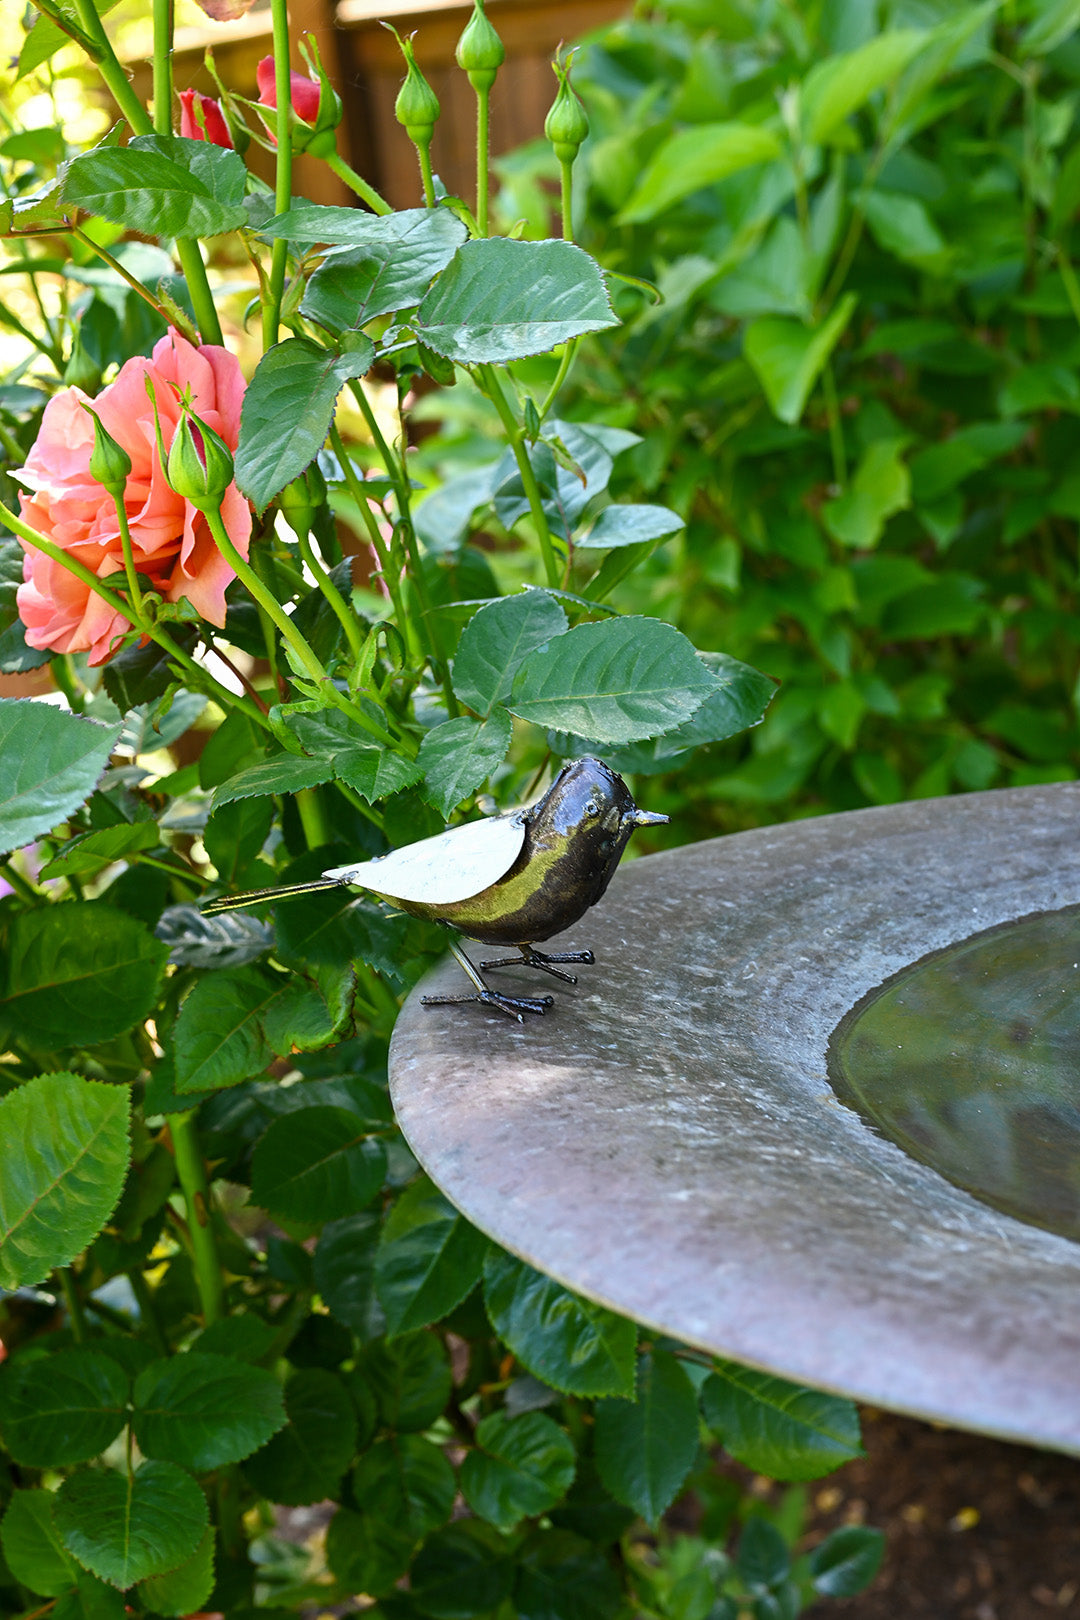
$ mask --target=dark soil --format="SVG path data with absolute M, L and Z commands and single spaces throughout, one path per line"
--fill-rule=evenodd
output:
M 822 1602 L 807 1613 L 815 1620 L 1044 1620 L 1055 1613 L 1080 1619 L 1080 1460 L 958 1432 L 883 1413 L 863 1411 L 865 1456 L 811 1487 L 811 1542 L 843 1523 L 870 1523 L 886 1532 L 886 1554 L 881 1572 L 868 1590 L 851 1600 Z

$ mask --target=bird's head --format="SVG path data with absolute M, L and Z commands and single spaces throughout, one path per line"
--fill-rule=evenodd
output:
M 633 831 L 639 827 L 667 823 L 668 816 L 640 811 L 621 777 L 598 759 L 587 757 L 566 764 L 545 794 L 527 814 L 534 836 L 565 839 L 581 862 L 603 876 L 603 887 L 611 876 Z

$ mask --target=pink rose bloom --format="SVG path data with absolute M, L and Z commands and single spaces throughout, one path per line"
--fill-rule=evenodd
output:
M 137 570 L 151 579 L 155 590 L 169 601 L 188 600 L 202 617 L 221 627 L 225 624 L 225 591 L 235 574 L 216 546 L 204 516 L 169 487 L 157 454 L 153 409 L 143 379 L 152 381 L 166 452 L 181 418 L 175 385 L 189 391 L 192 409 L 236 451 L 245 383 L 237 359 L 221 346 L 194 346 L 173 329 L 156 344 L 151 358 L 133 357 L 91 404 L 103 426 L 131 457 L 124 498 Z M 33 493 L 20 496 L 23 520 L 102 578 L 123 572 L 123 551 L 114 503 L 88 471 L 94 436 L 92 419 L 79 403 L 88 398 L 78 387 L 68 387 L 48 402 L 36 442 L 18 477 Z M 29 646 L 61 652 L 89 651 L 91 665 L 109 660 L 129 625 L 79 579 L 24 541 L 26 556 L 16 603 Z M 225 527 L 242 556 L 248 557 L 252 511 L 234 483 L 225 492 L 221 510 Z
M 296 117 L 313 126 L 317 119 L 321 90 L 320 82 L 293 71 L 290 75 L 290 97 L 293 111 Z M 277 106 L 275 70 L 274 58 L 270 56 L 262 59 L 258 64 L 256 72 L 260 104 L 274 110 Z
M 191 89 L 179 91 L 182 106 L 180 132 L 181 136 L 200 141 L 205 140 L 231 150 L 234 144 L 219 101 Z M 202 119 L 201 125 L 198 114 Z

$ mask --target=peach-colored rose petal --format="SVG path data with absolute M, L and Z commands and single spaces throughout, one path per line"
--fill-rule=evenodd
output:
M 168 486 L 158 457 L 153 414 L 144 379 L 152 382 L 166 451 L 170 446 L 180 418 L 176 388 L 189 394 L 192 409 L 236 451 L 245 383 L 236 358 L 220 346 L 195 346 L 173 330 L 156 344 L 151 359 L 137 357 L 125 363 L 114 381 L 90 402 L 103 426 L 132 459 L 124 500 L 137 570 L 169 601 L 189 600 L 200 615 L 220 627 L 225 619 L 225 590 L 235 575 L 212 539 L 205 517 Z M 38 438 L 18 478 L 32 493 L 20 496 L 23 519 L 102 579 L 123 571 L 123 551 L 114 503 L 89 473 L 94 424 L 79 402 L 88 398 L 74 386 L 55 396 L 46 408 Z M 24 581 L 16 597 L 30 646 L 62 652 L 87 651 L 92 664 L 102 664 L 112 655 L 129 625 L 79 580 L 25 541 Z M 248 501 L 231 484 L 222 504 L 223 524 L 237 548 L 246 559 L 252 528 Z

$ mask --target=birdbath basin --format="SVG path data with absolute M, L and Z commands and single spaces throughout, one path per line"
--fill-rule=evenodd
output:
M 419 998 L 457 983 L 456 965 L 441 964 L 407 1000 L 391 1046 L 391 1086 L 399 1121 L 416 1156 L 450 1199 L 496 1241 L 577 1291 L 686 1342 L 818 1387 L 974 1430 L 1080 1453 L 1080 917 L 1080 785 L 1059 784 L 899 805 L 765 828 L 624 863 L 602 904 L 553 947 L 592 946 L 597 959 L 575 988 L 555 986 L 556 1008 L 522 1027 L 478 1008 L 422 1007 Z M 536 976 L 512 969 L 506 984 L 536 987 Z

